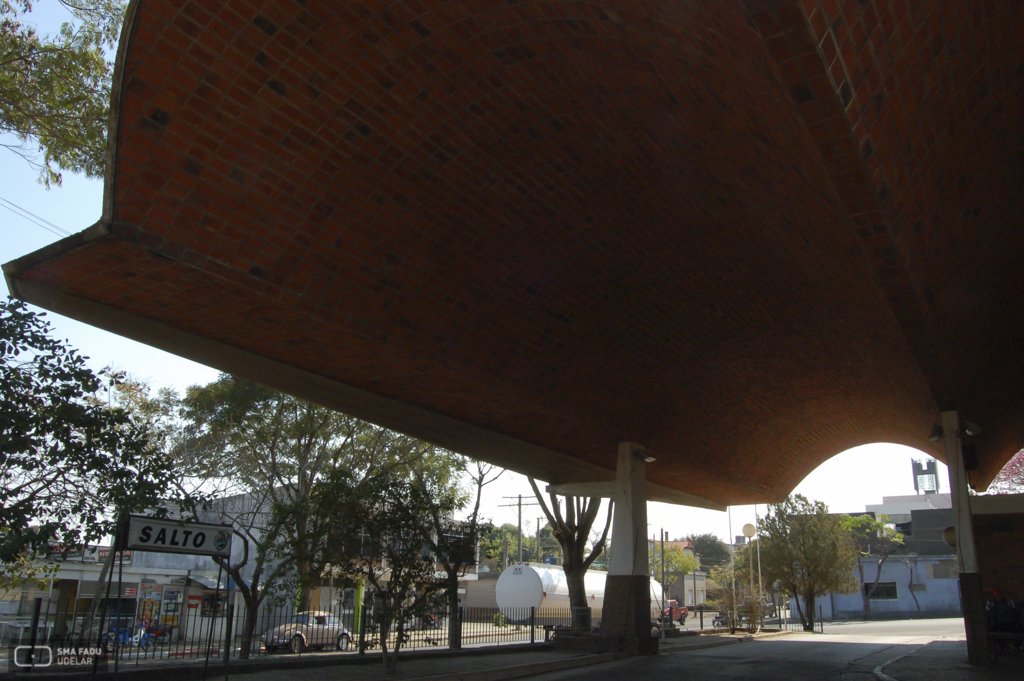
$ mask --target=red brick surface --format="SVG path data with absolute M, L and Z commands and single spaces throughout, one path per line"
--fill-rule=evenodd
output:
M 988 477 L 1021 445 L 1021 353 L 1020 192 L 1023 187 L 1020 29 L 1017 3 L 766 1 L 305 2 L 142 0 L 125 63 L 113 189 L 114 236 L 18 275 L 453 417 L 611 467 L 619 440 L 640 441 L 659 458 L 649 477 L 665 485 L 735 503 L 779 499 L 820 462 L 851 446 L 883 439 L 926 448 L 938 407 L 954 407 L 986 429 L 979 450 Z
M 1020 541 L 1024 534 L 1024 514 L 1018 513 L 973 515 L 976 547 L 984 594 L 987 599 L 992 588 L 999 588 L 1007 595 L 1019 601 L 1024 600 L 1024 542 Z

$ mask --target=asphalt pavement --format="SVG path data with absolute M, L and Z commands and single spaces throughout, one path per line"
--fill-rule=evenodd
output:
M 940 681 L 1021 681 L 1024 677 L 1019 658 L 1004 656 L 994 668 L 974 668 L 967 666 L 963 622 L 959 619 L 826 624 L 824 634 L 797 633 L 776 637 L 760 638 L 740 644 L 671 654 L 621 660 L 586 669 L 569 670 L 534 677 L 542 681 L 588 681 L 598 675 L 602 681 L 631 681 L 642 678 L 662 679 L 677 678 L 710 679 L 714 681 Z
M 1017 654 L 1004 654 L 994 667 L 978 668 L 967 665 L 962 619 L 827 624 L 823 634 L 791 633 L 750 636 L 743 633 L 680 637 L 666 640 L 658 655 L 625 658 L 622 654 L 590 655 L 569 651 L 510 645 L 500 650 L 478 649 L 454 656 L 443 651 L 415 652 L 401 656 L 395 673 L 386 673 L 379 661 L 350 659 L 343 662 L 310 656 L 276 668 L 259 668 L 267 659 L 253 661 L 238 678 L 244 681 L 377 681 L 394 679 L 428 681 L 502 681 L 525 678 L 547 681 L 633 681 L 637 679 L 691 678 L 724 681 L 1007 681 L 1024 680 L 1024 657 Z M 170 681 L 183 678 L 195 678 L 196 664 L 170 668 L 142 668 L 121 671 L 122 681 Z M 209 679 L 224 678 L 223 669 L 211 666 Z

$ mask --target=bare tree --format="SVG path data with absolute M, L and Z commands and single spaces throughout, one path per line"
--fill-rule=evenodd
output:
M 490 530 L 490 523 L 481 523 L 479 514 L 483 488 L 504 474 L 504 469 L 477 461 L 473 472 L 469 476 L 475 490 L 475 499 L 472 511 L 466 520 L 458 520 L 445 510 L 449 505 L 441 503 L 424 504 L 428 511 L 421 528 L 421 535 L 445 573 L 444 586 L 450 618 L 459 613 L 458 583 L 466 568 L 477 562 L 477 545 L 481 534 Z M 419 465 L 415 468 L 416 482 L 419 487 L 428 491 L 436 499 L 443 499 L 452 493 L 452 487 L 442 478 L 438 478 L 439 468 Z M 461 649 L 461 626 L 449 626 L 449 648 Z
M 563 566 L 569 591 L 570 607 L 574 609 L 588 607 L 585 585 L 585 574 L 595 560 L 604 550 L 612 519 L 613 503 L 609 500 L 605 528 L 588 553 L 586 549 L 592 528 L 600 510 L 601 498 L 577 497 L 566 497 L 566 506 L 564 516 L 557 497 L 554 493 L 549 493 L 550 505 L 546 502 L 533 478 L 527 478 L 563 552 Z

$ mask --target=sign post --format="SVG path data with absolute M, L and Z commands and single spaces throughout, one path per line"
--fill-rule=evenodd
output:
M 140 516 L 130 516 L 125 549 L 131 550 L 198 555 L 226 558 L 230 558 L 232 533 L 231 526 L 185 522 L 176 520 L 157 519 Z
M 230 559 L 232 530 L 231 525 L 222 525 L 186 522 L 178 520 L 159 519 L 133 515 L 129 517 L 122 549 L 168 553 L 203 555 L 213 558 Z M 212 615 L 209 627 L 209 636 L 202 678 L 206 679 L 213 639 L 220 594 L 220 585 L 224 564 L 218 560 L 219 567 Z M 230 641 L 225 640 L 225 665 L 228 661 Z

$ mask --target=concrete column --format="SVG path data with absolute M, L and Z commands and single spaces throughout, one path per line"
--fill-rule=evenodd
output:
M 647 539 L 646 484 L 646 450 L 634 443 L 622 442 L 619 447 L 614 494 L 615 501 L 611 550 L 602 617 L 602 634 L 623 640 L 624 650 L 635 653 L 652 653 L 657 651 L 658 639 L 651 637 L 650 586 Z
M 622 442 L 619 447 L 614 494 L 614 513 L 612 531 L 611 557 L 608 566 L 608 575 L 649 575 L 649 560 L 647 542 L 646 475 L 646 450 L 634 443 Z
M 961 602 L 967 638 L 969 663 L 976 665 L 989 665 L 988 644 L 984 620 L 984 602 L 975 546 L 967 478 L 963 460 L 958 413 L 954 411 L 945 411 L 940 414 L 954 517 Z

